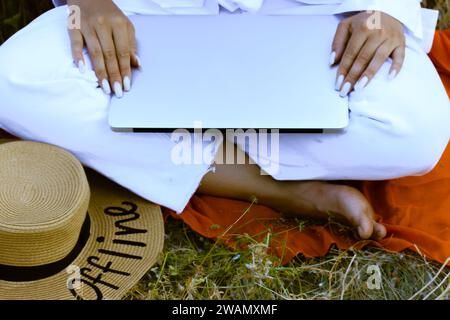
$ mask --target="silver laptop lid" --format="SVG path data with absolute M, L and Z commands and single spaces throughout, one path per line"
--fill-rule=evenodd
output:
M 334 90 L 336 71 L 328 66 L 333 33 L 320 27 L 329 24 L 330 16 L 271 16 L 242 14 L 236 15 L 202 16 L 135 16 L 131 18 L 136 27 L 143 70 L 133 72 L 133 89 L 121 99 L 112 98 L 109 125 L 115 129 L 147 129 L 151 130 L 184 128 L 191 129 L 200 123 L 203 128 L 308 129 L 339 129 L 348 126 L 348 99 L 340 97 Z

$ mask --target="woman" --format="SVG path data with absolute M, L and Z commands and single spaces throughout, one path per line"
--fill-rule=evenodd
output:
M 421 10 L 419 1 L 403 0 L 394 1 L 375 0 L 364 2 L 353 0 L 302 1 L 284 0 L 208 0 L 204 1 L 134 0 L 69 0 L 68 4 L 81 8 L 81 26 L 66 33 L 66 7 L 58 8 L 47 13 L 17 34 L 0 48 L 0 89 L 3 94 L 1 105 L 0 126 L 20 137 L 59 145 L 71 151 L 86 165 L 95 169 L 147 199 L 181 212 L 194 192 L 243 200 L 255 197 L 263 204 L 290 215 L 305 215 L 324 219 L 331 213 L 351 224 L 362 239 L 385 237 L 385 227 L 375 220 L 373 209 L 361 193 L 353 188 L 322 181 L 331 180 L 389 179 L 402 176 L 424 174 L 435 166 L 448 142 L 450 130 L 450 110 L 446 93 L 426 53 L 430 47 L 436 22 L 435 12 Z M 330 65 L 337 65 L 336 88 L 322 88 L 326 90 L 339 90 L 342 97 L 349 96 L 350 126 L 342 132 L 320 135 L 285 134 L 280 137 L 280 171 L 272 176 L 260 175 L 259 164 L 235 165 L 174 165 L 170 158 L 174 144 L 168 134 L 148 134 L 114 133 L 108 127 L 106 119 L 110 93 L 120 97 L 132 88 L 132 68 L 141 67 L 136 44 L 133 25 L 127 17 L 132 14 L 218 14 L 247 11 L 274 12 L 292 14 L 329 14 L 344 13 L 337 31 L 329 25 L 322 26 L 335 35 L 330 47 Z M 258 155 L 247 152 L 254 161 Z

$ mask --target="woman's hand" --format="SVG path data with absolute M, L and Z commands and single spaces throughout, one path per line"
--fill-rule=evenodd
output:
M 404 61 L 405 53 L 405 37 L 402 23 L 389 15 L 379 12 L 371 13 L 363 12 L 350 17 L 344 20 L 339 24 L 332 47 L 332 54 L 330 60 L 331 66 L 339 62 L 339 67 L 336 80 L 336 90 L 340 92 L 341 97 L 345 97 L 350 93 L 352 89 L 359 90 L 365 87 L 372 79 L 389 57 L 391 57 L 393 62 L 388 76 L 392 79 L 400 72 Z M 379 18 L 379 26 L 373 23 L 375 17 Z
M 86 45 L 96 74 L 100 84 L 104 92 L 109 95 L 113 89 L 115 95 L 119 98 L 123 96 L 123 90 L 128 91 L 131 89 L 131 67 L 139 67 L 139 59 L 136 53 L 136 43 L 134 27 L 130 21 L 114 3 L 112 0 L 69 0 L 67 5 L 74 5 L 79 6 L 81 14 L 81 28 L 77 29 L 69 30 L 73 58 L 75 63 L 83 73 L 85 69 L 85 62 L 83 56 L 83 51 L 84 45 Z

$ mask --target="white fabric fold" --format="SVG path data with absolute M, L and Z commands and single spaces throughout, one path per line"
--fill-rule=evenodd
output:
M 423 40 L 424 33 L 421 9 L 421 0 L 346 0 L 342 2 L 334 13 L 341 13 L 359 11 L 380 11 L 388 14 L 400 21 L 417 38 Z
M 263 4 L 264 0 L 218 0 L 219 4 L 226 9 L 232 12 L 237 11 L 235 10 L 240 9 L 249 12 L 258 12 L 261 8 Z
M 167 133 L 121 133 L 112 131 L 108 125 L 109 99 L 98 86 L 96 76 L 86 52 L 87 71 L 82 75 L 73 63 L 67 33 L 65 29 L 67 10 L 63 7 L 49 11 L 21 30 L 0 47 L 0 90 L 2 97 L 0 104 L 0 127 L 21 138 L 56 145 L 71 152 L 85 165 L 94 169 L 142 197 L 178 212 L 182 211 L 210 168 L 209 163 L 176 166 L 171 157 L 175 143 Z M 382 180 L 427 173 L 435 166 L 448 142 L 449 132 L 449 101 L 441 81 L 429 58 L 422 52 L 415 41 L 407 47 L 405 63 L 397 78 L 389 80 L 387 76 L 392 63 L 387 60 L 368 86 L 363 91 L 351 93 L 349 98 L 350 126 L 342 132 L 332 132 L 325 134 L 281 134 L 279 144 L 279 172 L 272 178 L 279 180 Z M 152 8 L 159 8 L 160 12 L 168 12 L 155 3 L 144 0 L 122 0 L 128 10 L 140 3 L 143 7 L 135 13 L 142 13 Z M 328 21 L 319 27 L 329 30 L 327 37 L 322 39 L 312 31 L 310 36 L 322 41 L 329 41 L 336 26 L 336 18 L 330 15 Z M 249 155 L 260 167 L 267 167 L 267 161 L 249 148 Z M 326 63 L 318 54 L 310 63 L 316 65 Z M 201 139 L 193 139 L 192 148 L 204 143 Z M 284 0 L 285 5 L 296 4 L 294 0 Z M 323 90 L 333 90 L 332 86 L 324 85 Z M 204 2 L 217 5 L 217 0 Z M 308 37 L 299 41 L 310 41 Z M 265 4 L 276 2 L 266 0 Z
M 199 8 L 204 6 L 205 0 L 152 0 L 153 2 L 157 4 L 162 8 L 176 8 L 191 7 L 195 7 Z
M 240 10 L 255 13 L 260 11 L 266 14 L 300 15 L 305 14 L 337 14 L 350 12 L 371 10 L 381 11 L 390 15 L 403 23 L 407 32 L 419 42 L 423 50 L 428 53 L 431 48 L 438 16 L 438 12 L 434 10 L 422 9 L 420 4 L 422 0 L 305 0 L 113 0 L 122 10 L 133 13 L 154 15 L 165 14 L 194 14 L 219 14 L 220 6 L 231 13 Z M 65 4 L 66 0 L 52 0 L 57 5 Z

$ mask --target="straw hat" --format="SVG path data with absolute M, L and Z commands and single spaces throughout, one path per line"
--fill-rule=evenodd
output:
M 160 208 L 136 196 L 97 174 L 89 171 L 88 180 L 80 163 L 69 153 L 53 146 L 30 142 L 9 142 L 0 144 L 0 300 L 15 299 L 120 299 L 139 280 L 158 259 L 163 247 L 164 227 Z

